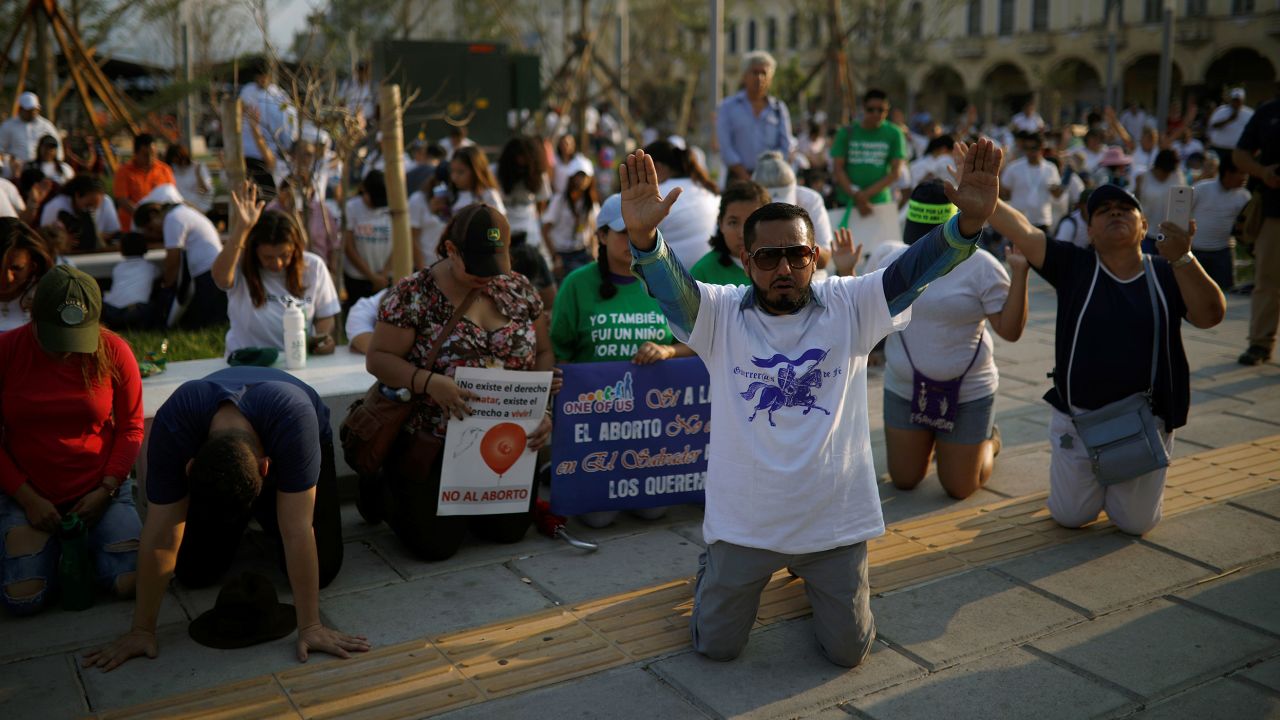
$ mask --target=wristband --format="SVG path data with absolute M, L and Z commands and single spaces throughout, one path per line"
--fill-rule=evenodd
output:
M 1188 251 L 1180 257 L 1172 262 L 1171 265 L 1173 269 L 1178 269 L 1195 261 L 1195 257 L 1191 251 Z
M 124 482 L 119 482 L 113 486 L 108 483 L 104 477 L 103 481 L 99 486 L 106 491 L 109 497 L 113 499 L 117 497 Z
M 422 371 L 422 368 L 415 368 L 411 376 L 411 380 L 409 385 L 409 389 L 412 394 L 419 394 L 416 388 L 416 378 L 418 373 Z

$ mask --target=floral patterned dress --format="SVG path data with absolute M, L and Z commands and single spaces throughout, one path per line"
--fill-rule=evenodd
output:
M 403 279 L 389 290 L 380 305 L 378 319 L 395 326 L 415 330 L 415 339 L 406 359 L 416 366 L 452 377 L 456 367 L 483 367 L 526 371 L 534 369 L 536 358 L 536 335 L 533 322 L 543 313 L 543 302 L 528 279 L 517 273 L 495 277 L 478 292 L 489 298 L 510 322 L 491 333 L 464 316 L 444 343 L 432 367 L 426 367 L 426 358 L 435 339 L 456 309 L 436 284 L 428 268 Z M 412 432 L 430 426 L 439 437 L 445 434 L 447 418 L 442 408 L 429 397 L 409 419 L 407 429 Z

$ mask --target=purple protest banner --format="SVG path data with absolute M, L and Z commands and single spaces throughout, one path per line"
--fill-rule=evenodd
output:
M 627 362 L 564 364 L 564 385 L 555 399 L 555 419 L 552 440 L 552 512 L 563 516 L 595 511 L 623 510 L 703 502 L 710 428 L 709 376 L 701 360 L 693 356 L 642 366 Z

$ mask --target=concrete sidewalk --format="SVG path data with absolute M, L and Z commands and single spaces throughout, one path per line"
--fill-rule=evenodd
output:
M 726 664 L 708 662 L 683 645 L 569 681 L 464 707 L 447 717 L 877 717 L 1072 717 L 1104 716 L 1265 718 L 1280 715 L 1280 482 L 1269 488 L 1177 514 L 1140 541 L 1111 533 L 1080 533 L 1077 540 L 1009 560 L 957 566 L 946 576 L 881 592 L 872 600 L 880 637 L 871 660 L 853 672 L 834 667 L 819 658 L 806 619 L 773 621 L 755 633 L 742 659 Z M 588 555 L 532 533 L 515 547 L 468 543 L 454 559 L 429 565 L 410 558 L 384 527 L 369 527 L 347 505 L 344 509 L 347 549 L 343 572 L 321 595 L 324 618 L 341 629 L 368 635 L 378 649 L 426 637 L 434 638 L 690 577 L 701 549 L 700 512 L 681 507 L 653 524 L 627 519 L 601 532 L 574 526 L 576 534 L 602 543 L 600 552 Z M 0 618 L 0 717 L 49 719 L 115 710 L 190 691 L 298 668 L 289 639 L 235 652 L 198 647 L 185 633 L 188 621 L 213 606 L 217 591 L 176 589 L 171 591 L 161 616 L 161 656 L 157 661 L 134 660 L 111 674 L 77 669 L 75 654 L 124 632 L 130 624 L 130 603 L 103 603 L 81 614 L 52 610 L 32 619 Z M 881 483 L 886 522 L 892 525 L 1031 495 L 1047 490 L 1047 406 L 1040 400 L 1052 362 L 1053 292 L 1033 278 L 1031 321 L 1020 343 L 997 343 L 1001 382 L 996 414 L 1006 446 L 985 489 L 960 504 L 947 498 L 933 478 L 909 494 Z M 1183 328 L 1193 374 L 1191 422 L 1177 434 L 1176 458 L 1280 433 L 1280 367 L 1242 368 L 1233 361 L 1243 347 L 1248 299 L 1231 297 L 1227 321 L 1209 332 Z M 881 382 L 877 374 L 868 388 L 877 470 L 885 472 L 880 410 Z M 245 562 L 271 575 L 288 602 L 287 581 L 250 540 L 242 546 Z M 272 714 L 266 705 L 227 717 Z M 337 661 L 316 657 L 305 668 L 334 665 Z

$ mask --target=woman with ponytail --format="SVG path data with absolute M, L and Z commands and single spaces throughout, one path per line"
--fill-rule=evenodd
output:
M 702 256 L 689 271 L 694 279 L 708 284 L 748 286 L 751 282 L 744 269 L 741 258 L 744 246 L 744 228 L 746 220 L 754 211 L 770 202 L 769 192 L 762 185 L 749 181 L 731 183 L 720 198 L 720 206 L 715 234 L 710 237 L 711 251 Z
M 558 363 L 579 363 L 629 360 L 641 366 L 673 358 L 694 355 L 689 347 L 675 340 L 657 303 L 630 270 L 631 257 L 629 242 L 621 212 L 621 198 L 616 193 L 604 202 L 597 217 L 597 237 L 601 251 L 596 262 L 590 263 L 569 274 L 562 284 L 552 311 L 551 339 Z M 591 527 L 605 527 L 617 519 L 617 511 L 586 513 L 578 518 Z M 635 511 L 638 517 L 655 520 L 665 514 L 666 507 Z
M 659 183 L 659 191 L 664 198 L 674 188 L 681 188 L 680 200 L 659 226 L 666 244 L 686 268 L 691 267 L 705 252 L 705 243 L 716 231 L 716 221 L 719 199 L 716 186 L 688 147 L 665 140 L 658 140 L 646 146 L 643 151 L 653 158 Z

